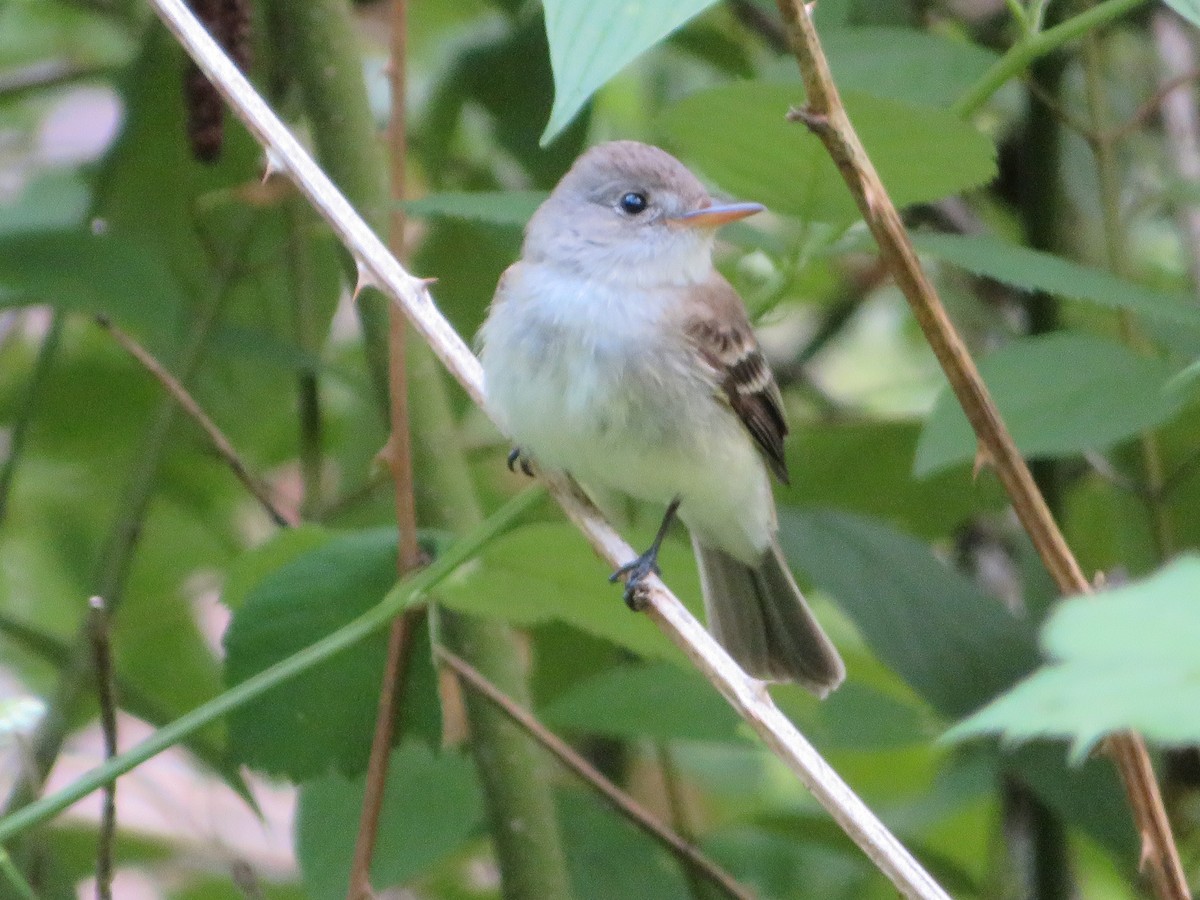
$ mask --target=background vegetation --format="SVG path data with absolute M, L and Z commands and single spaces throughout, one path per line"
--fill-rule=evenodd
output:
M 772 693 L 805 734 L 955 897 L 1138 897 L 1138 838 L 1110 762 L 1087 755 L 1104 733 L 1133 726 L 1162 747 L 1160 778 L 1188 871 L 1197 855 L 1196 621 L 1200 565 L 1185 553 L 1200 539 L 1200 326 L 1193 26 L 1156 3 L 820 1 L 816 21 L 855 127 L 917 236 L 917 245 L 1084 569 L 1130 586 L 1099 600 L 1055 604 L 1055 592 L 986 467 L 973 477 L 976 444 L 821 143 L 783 115 L 804 97 L 774 6 L 754 0 L 673 4 L 481 1 L 414 3 L 409 20 L 409 221 L 402 248 L 459 332 L 471 336 L 536 204 L 584 146 L 615 137 L 666 145 L 726 195 L 765 203 L 772 213 L 728 231 L 720 262 L 756 318 L 789 403 L 792 486 L 778 491 L 784 547 L 849 666 L 848 683 L 823 704 L 786 686 Z M 262 180 L 262 152 L 239 124 L 227 120 L 217 155 L 198 133 L 215 118 L 180 50 L 143 4 L 126 0 L 8 0 L 0 5 L 0 410 L 8 446 L 0 477 L 0 723 L 9 813 L 39 793 L 72 785 L 99 754 L 95 645 L 110 646 L 122 749 L 376 607 L 396 583 L 396 502 L 378 453 L 388 439 L 381 299 L 351 300 L 355 272 L 345 252 L 283 178 Z M 700 897 L 711 889 L 554 764 L 494 723 L 467 691 L 474 754 L 440 747 L 445 722 L 462 725 L 462 695 L 430 650 L 444 641 L 481 667 L 734 877 L 765 897 L 890 897 L 894 890 L 645 618 L 627 614 L 602 565 L 552 505 L 526 494 L 514 523 L 476 530 L 526 484 L 504 467 L 504 441 L 410 343 L 418 521 L 426 554 L 443 560 L 463 532 L 485 535 L 477 560 L 437 587 L 442 612 L 417 628 L 371 882 L 431 897 L 478 897 L 505 896 Z M 185 738 L 180 752 L 141 765 L 117 789 L 117 896 L 345 896 L 387 640 L 380 632 Z M 257 83 L 377 229 L 388 220 L 381 138 L 388 112 L 387 5 L 258 0 L 249 30 L 227 29 Z M 37 826 L 0 827 L 11 873 L 0 895 L 74 896 L 105 846 L 94 805 Z M 226 436 L 270 502 L 256 500 L 204 433 L 119 339 L 127 333 L 163 362 Z M 664 552 L 666 579 L 686 602 L 698 605 L 698 581 L 682 538 Z M 544 795 L 555 811 L 525 810 L 546 827 L 521 844 L 496 811 Z M 659 511 L 631 509 L 627 534 L 644 544 Z M 541 858 L 535 876 L 511 855 Z M 1015 748 L 981 732 L 1031 740 Z

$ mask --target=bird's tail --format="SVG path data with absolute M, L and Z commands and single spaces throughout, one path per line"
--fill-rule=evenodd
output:
M 764 680 L 797 682 L 821 698 L 836 688 L 844 678 L 845 667 L 836 649 L 821 628 L 796 584 L 776 544 L 772 544 L 757 566 L 750 566 L 719 549 L 703 545 L 693 535 L 692 544 L 698 561 L 709 629 L 714 636 L 747 673 Z

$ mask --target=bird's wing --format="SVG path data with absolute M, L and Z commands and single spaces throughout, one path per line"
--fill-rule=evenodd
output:
M 700 301 L 687 303 L 684 332 L 705 362 L 713 369 L 720 392 L 718 396 L 732 408 L 753 438 L 773 473 L 786 485 L 789 481 L 784 450 L 784 438 L 788 432 L 780 391 L 754 336 L 741 300 L 731 285 L 720 275 L 715 274 L 707 282 L 688 288 L 689 300 Z

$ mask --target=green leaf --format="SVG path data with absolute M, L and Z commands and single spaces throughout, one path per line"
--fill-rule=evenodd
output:
M 912 462 L 920 432 L 920 424 L 914 421 L 875 421 L 796 423 L 786 447 L 791 484 L 776 490 L 781 505 L 835 507 L 879 517 L 918 536 L 929 538 L 941 537 L 981 510 L 1001 510 L 1007 501 L 1002 489 L 995 481 L 988 480 L 966 492 L 957 473 L 947 473 L 921 480 L 912 477 Z
M 893 749 L 926 742 L 933 730 L 927 711 L 919 702 L 910 698 L 906 702 L 853 679 L 844 684 L 820 705 L 819 710 L 822 724 L 826 727 L 821 745 L 859 751 Z
M 690 895 L 678 864 L 655 843 L 592 794 L 577 790 L 559 792 L 557 805 L 562 829 L 564 848 L 575 896 L 580 900 L 610 900 L 614 898 L 655 898 L 659 900 L 689 900 Z
M 169 332 L 185 302 L 177 281 L 155 253 L 132 239 L 71 229 L 27 234 L 13 234 L 0 237 L 0 307 L 44 302 L 66 311 L 108 315 L 120 324 L 158 335 Z
M 1033 625 L 1010 614 L 998 600 L 982 592 L 974 583 L 936 558 L 925 544 L 871 518 L 832 511 L 807 511 L 780 509 L 781 544 L 790 562 L 809 576 L 814 584 L 837 599 L 875 654 L 945 717 L 960 717 L 1006 688 L 1034 667 L 1036 660 Z
M 1122 730 L 1136 730 L 1152 741 L 1173 747 L 1200 743 L 1200 723 L 1194 714 L 1200 703 L 1200 660 L 1195 652 L 1200 643 L 1200 618 L 1197 614 L 1197 599 L 1200 595 L 1200 557 L 1186 555 L 1147 579 L 1091 597 L 1072 598 L 1062 603 L 1046 623 L 1041 635 L 1042 648 L 1052 661 L 1016 687 L 950 730 L 945 739 L 957 740 L 985 733 L 997 733 L 1014 742 L 1041 737 L 1059 737 L 1071 740 L 1073 758 L 1080 761 L 1105 735 Z
M 877 96 L 925 106 L 948 106 L 987 71 L 998 57 L 977 44 L 906 28 L 882 27 L 821 29 L 821 41 L 828 58 L 834 79 L 840 91 L 859 91 Z M 783 61 L 791 79 L 795 79 L 795 62 L 789 58 Z
M 84 221 L 91 199 L 90 190 L 78 170 L 53 170 L 31 181 L 14 201 L 0 205 L 0 235 L 6 235 L 79 227 Z
M 572 0 L 544 0 L 545 22 L 555 86 L 554 104 L 540 143 L 545 146 L 571 121 L 591 95 L 628 64 L 712 4 L 716 0 L 678 0 L 669 4 L 650 0 L 593 0 L 583 3 Z
M 262 581 L 283 566 L 333 540 L 335 536 L 322 526 L 304 522 L 298 526 L 280 530 L 267 541 L 237 557 L 231 564 L 227 572 L 221 592 L 221 602 L 234 614 L 243 606 L 251 592 Z
M 1173 373 L 1168 362 L 1135 354 L 1119 343 L 1086 334 L 1063 332 L 1016 341 L 984 358 L 978 367 L 1021 453 L 1034 457 L 1051 457 L 1107 448 L 1142 431 L 1164 423 L 1179 411 L 1183 399 L 1179 392 L 1165 390 Z M 976 439 L 953 394 L 946 388 L 937 400 L 918 444 L 913 472 L 919 477 L 975 458 Z
M 730 740 L 737 736 L 740 719 L 705 679 L 695 673 L 673 665 L 660 663 L 651 665 L 623 666 L 610 669 L 576 686 L 554 700 L 541 714 L 542 719 L 551 729 L 632 738 L 644 737 L 661 739 Z
M 371 871 L 371 884 L 380 889 L 413 879 L 456 850 L 478 828 L 482 820 L 482 794 L 469 759 L 453 751 L 434 752 L 419 742 L 407 741 L 392 753 Z M 300 793 L 296 832 L 296 850 L 309 898 L 345 898 L 363 800 L 364 778 L 347 779 L 332 775 L 305 784 Z
M 621 599 L 621 588 L 607 583 L 608 570 L 574 528 L 563 524 L 535 524 L 515 530 L 489 545 L 476 563 L 440 586 L 437 598 L 447 606 L 474 615 L 500 619 L 523 628 L 556 620 L 617 644 L 645 657 L 682 661 L 682 657 L 646 616 L 631 613 Z M 683 543 L 667 542 L 660 557 L 664 577 L 684 602 L 697 608 L 700 595 L 695 564 Z
M 236 611 L 225 638 L 225 682 L 231 687 L 320 639 L 378 603 L 396 582 L 396 537 L 393 529 L 378 529 L 337 536 L 292 559 L 257 582 Z M 229 716 L 231 752 L 245 764 L 299 781 L 335 769 L 353 774 L 365 767 L 376 715 L 376 704 L 386 653 L 387 634 L 379 633 L 360 643 L 353 653 L 337 656 L 239 708 Z M 404 702 L 409 731 L 433 736 L 438 729 L 438 717 L 428 650 L 414 649 L 410 681 Z
M 1181 16 L 1189 21 L 1195 26 L 1200 27 L 1200 2 L 1197 0 L 1165 0 L 1168 6 L 1174 10 Z
M 804 100 L 799 86 L 744 82 L 695 93 L 668 110 L 661 126 L 670 144 L 720 186 L 742 199 L 762 202 L 773 211 L 811 220 L 843 224 L 856 220 L 859 211 L 822 143 L 801 125 L 786 121 L 786 111 Z M 900 206 L 932 200 L 988 182 L 995 174 L 994 148 L 988 138 L 948 111 L 848 92 L 844 98 L 849 115 L 894 202 Z M 713 128 L 713 122 L 734 123 L 736 127 Z
M 542 191 L 496 191 L 467 193 L 451 192 L 430 195 L 417 200 L 407 201 L 403 205 L 406 212 L 417 217 L 463 219 L 494 225 L 523 227 L 548 195 Z
M 977 275 L 985 276 L 1028 291 L 1042 291 L 1069 299 L 1092 303 L 1106 308 L 1127 310 L 1147 317 L 1200 328 L 1200 311 L 1191 300 L 1131 283 L 1101 270 L 1070 261 L 1057 256 L 1012 244 L 991 236 L 976 235 L 922 234 L 913 240 L 919 250 Z

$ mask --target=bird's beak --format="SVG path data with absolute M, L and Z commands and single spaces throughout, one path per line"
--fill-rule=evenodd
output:
M 755 214 L 764 211 L 765 207 L 759 203 L 746 202 L 728 204 L 712 205 L 669 219 L 672 223 L 694 228 L 714 228 Z

